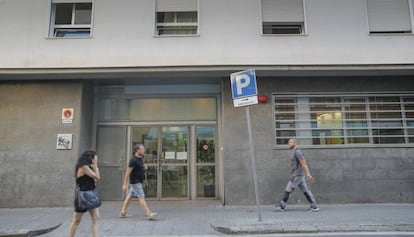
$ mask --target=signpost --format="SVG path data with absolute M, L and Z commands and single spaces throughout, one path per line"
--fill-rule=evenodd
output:
M 251 160 L 251 166 L 252 170 L 255 193 L 256 202 L 258 213 L 258 219 L 260 223 L 262 220 L 260 206 L 259 192 L 257 180 L 257 173 L 255 159 L 254 146 L 254 142 L 252 138 L 251 123 L 249 106 L 254 104 L 258 104 L 257 90 L 257 86 L 255 72 L 254 68 L 249 70 L 234 73 L 230 74 L 232 93 L 234 107 L 239 107 L 246 106 L 246 112 L 247 122 L 249 141 Z

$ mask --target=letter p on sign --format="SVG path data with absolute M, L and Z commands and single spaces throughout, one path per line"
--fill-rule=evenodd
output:
M 247 75 L 245 74 L 235 75 L 235 82 L 237 94 L 239 96 L 243 94 L 243 93 L 242 89 L 248 87 L 250 83 L 250 77 Z

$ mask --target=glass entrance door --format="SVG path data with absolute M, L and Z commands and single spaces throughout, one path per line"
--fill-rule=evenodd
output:
M 197 190 L 196 194 L 198 198 L 211 198 L 216 196 L 216 153 L 215 144 L 216 142 L 215 127 L 205 126 L 198 126 L 195 128 L 196 144 L 196 163 L 197 185 Z
M 146 174 L 146 178 L 144 182 L 144 188 L 146 193 L 146 197 L 158 199 L 188 199 L 188 162 L 189 158 L 188 147 L 188 143 L 189 135 L 187 126 L 158 126 L 156 127 L 133 127 L 131 130 L 131 148 L 140 143 L 145 145 L 145 149 L 144 161 L 147 167 Z
M 158 184 L 159 162 L 159 127 L 133 127 L 131 130 L 131 150 L 137 144 L 143 144 L 145 148 L 144 161 L 147 168 L 144 183 L 144 190 L 147 198 L 158 198 Z
M 160 161 L 161 180 L 161 198 L 188 198 L 188 162 L 189 158 L 188 147 L 188 127 L 172 126 L 162 128 L 162 140 L 161 151 L 162 153 Z

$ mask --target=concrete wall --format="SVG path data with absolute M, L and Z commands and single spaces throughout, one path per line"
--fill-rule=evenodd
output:
M 91 125 L 82 125 L 81 120 L 88 123 L 89 115 L 83 116 L 82 109 L 88 107 L 82 102 L 83 86 L 81 82 L 37 82 L 0 82 L 0 116 L 1 120 L 0 127 L 0 189 L 2 193 L 0 197 L 0 207 L 10 207 L 67 206 L 72 203 L 74 186 L 74 167 L 80 151 L 90 146 L 90 130 L 86 134 L 80 129 L 89 130 Z M 58 133 L 73 133 L 73 150 L 56 150 L 56 138 Z M 61 118 L 62 108 L 74 108 L 74 118 L 72 124 L 61 124 Z M 91 114 L 90 105 L 86 112 Z
M 185 37 L 154 37 L 154 0 L 122 0 L 122 4 L 115 0 L 98 0 L 94 2 L 93 37 L 81 39 L 58 39 L 48 38 L 50 5 L 48 0 L 29 1 L 25 0 L 0 0 L 0 27 L 3 31 L 0 35 L 0 68 L 56 68 L 169 66 L 216 65 L 293 65 L 310 64 L 314 65 L 327 64 L 410 64 L 414 61 L 414 38 L 412 34 L 400 35 L 369 35 L 365 7 L 365 0 L 306 0 L 306 15 L 307 35 L 297 36 L 261 36 L 260 0 L 200 0 L 199 36 Z
M 312 148 L 304 149 L 311 172 L 317 181 L 311 186 L 315 196 L 322 203 L 384 202 L 414 202 L 414 196 L 414 147 L 398 147 L 390 145 L 389 147 L 343 148 L 330 149 Z M 250 107 L 253 135 L 255 146 L 257 171 L 261 203 L 270 204 L 281 198 L 289 178 L 288 161 L 291 151 L 287 149 L 273 149 L 274 140 L 272 106 L 271 98 L 272 93 L 319 92 L 380 92 L 405 91 L 412 89 L 412 78 L 318 78 L 257 78 L 259 95 L 268 95 L 270 99 L 267 104 L 254 105 Z M 246 116 L 245 108 L 233 108 L 229 79 L 224 85 L 222 126 L 223 144 L 225 203 L 233 205 L 255 204 L 254 188 L 251 171 Z M 307 202 L 304 196 L 296 191 L 289 203 Z

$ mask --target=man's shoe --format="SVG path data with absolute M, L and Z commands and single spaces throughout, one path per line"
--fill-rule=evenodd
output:
M 313 212 L 318 212 L 320 210 L 318 206 L 314 204 L 312 204 L 308 210 L 308 211 Z
M 283 205 L 280 203 L 276 203 L 273 205 L 276 211 L 278 211 L 283 212 L 285 209 L 285 205 Z

